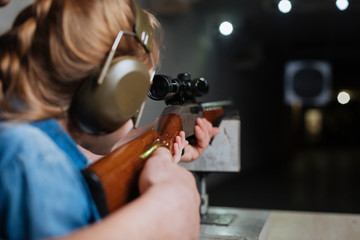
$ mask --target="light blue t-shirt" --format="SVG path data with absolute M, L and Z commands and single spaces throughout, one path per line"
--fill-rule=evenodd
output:
M 27 124 L 13 124 L 0 122 L 0 239 L 38 239 L 62 235 L 89 224 L 100 218 L 85 181 L 80 172 L 89 162 L 78 149 L 75 143 L 54 119 Z

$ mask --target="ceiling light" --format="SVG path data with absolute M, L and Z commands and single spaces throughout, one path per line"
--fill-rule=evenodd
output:
M 292 5 L 290 1 L 288 0 L 281 0 L 278 4 L 278 8 L 280 12 L 285 13 L 287 13 L 291 11 L 292 7 Z
M 337 8 L 341 11 L 343 11 L 347 9 L 349 5 L 349 1 L 347 0 L 336 0 L 336 4 Z
M 344 91 L 343 91 L 339 93 L 337 97 L 338 102 L 341 104 L 346 104 L 350 101 L 350 97 L 349 93 L 348 93 Z
M 230 22 L 226 21 L 225 21 L 221 23 L 219 27 L 219 30 L 221 34 L 225 36 L 230 35 L 233 31 L 233 26 Z

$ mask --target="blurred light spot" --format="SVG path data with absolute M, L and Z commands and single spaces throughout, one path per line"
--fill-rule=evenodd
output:
M 221 23 L 219 27 L 219 30 L 221 34 L 226 36 L 231 34 L 233 31 L 233 26 L 230 22 L 226 21 L 225 21 Z
M 322 123 L 323 117 L 322 112 L 318 109 L 310 109 L 305 112 L 305 127 L 307 131 L 310 135 L 319 135 L 322 130 Z
M 336 3 L 337 8 L 342 11 L 346 10 L 348 8 L 349 4 L 348 0 L 337 0 Z
M 339 93 L 337 97 L 338 102 L 341 104 L 346 104 L 350 101 L 350 97 L 349 93 L 348 93 L 344 91 L 343 91 Z
M 290 12 L 292 8 L 292 4 L 291 3 L 289 0 L 281 0 L 278 4 L 278 8 L 282 13 L 286 13 Z

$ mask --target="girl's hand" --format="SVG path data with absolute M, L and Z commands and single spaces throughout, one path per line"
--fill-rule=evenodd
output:
M 167 148 L 161 147 L 154 151 L 148 160 L 147 160 L 139 178 L 139 185 L 140 199 L 152 195 L 152 202 L 157 206 L 155 212 L 161 216 L 162 222 L 158 226 L 161 232 L 167 233 L 168 236 L 157 239 L 198 239 L 200 234 L 200 216 L 199 212 L 200 204 L 200 195 L 193 174 L 178 164 L 171 161 L 173 157 L 170 151 Z
M 198 118 L 196 121 L 197 125 L 195 127 L 195 136 L 197 140 L 195 144 L 193 145 L 189 144 L 185 146 L 185 152 L 183 156 L 181 157 L 181 161 L 185 162 L 189 162 L 194 160 L 200 156 L 209 145 L 211 139 L 219 133 L 219 129 L 217 127 L 213 127 L 211 123 L 207 120 L 204 118 Z
M 173 158 L 176 163 L 180 161 L 183 150 L 189 143 L 185 138 L 185 132 L 183 131 L 181 131 L 177 137 L 176 135 L 174 146 Z

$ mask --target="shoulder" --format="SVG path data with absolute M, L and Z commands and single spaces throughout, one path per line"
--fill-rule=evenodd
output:
M 10 143 L 14 143 L 14 142 L 26 140 L 28 136 L 37 135 L 39 136 L 44 135 L 39 130 L 29 124 L 25 123 L 16 123 L 0 122 L 0 138 L 1 140 L 5 140 Z
M 59 153 L 59 150 L 55 143 L 43 132 L 35 127 L 31 126 L 30 124 L 24 123 L 15 124 L 13 123 L 0 123 L 0 167 L 3 168 L 9 164 L 13 164 L 17 161 L 21 161 L 26 160 L 25 164 L 37 160 L 41 160 L 49 154 L 53 154 L 54 152 Z
M 38 128 L 26 123 L 17 124 L 5 123 L 0 123 L 0 172 L 16 170 L 19 174 L 33 176 L 31 179 L 38 177 L 35 173 L 42 173 L 38 176 L 49 173 L 56 174 L 60 172 L 65 176 L 77 177 L 79 171 L 67 152 L 58 145 L 64 140 L 60 139 L 53 139 L 44 132 Z M 48 177 L 55 177 L 54 175 Z
M 0 123 L 0 175 L 3 182 L 11 179 L 12 178 L 22 179 L 28 183 L 40 183 L 44 180 L 46 176 L 51 179 L 56 176 L 59 171 L 64 175 L 75 175 L 76 169 L 66 155 L 48 135 L 39 129 L 29 124 L 23 123 L 19 124 L 5 123 Z
M 90 199 L 80 173 L 67 154 L 45 133 L 39 129 L 29 124 L 14 124 L 0 123 L 0 222 L 7 222 L 6 229 L 0 229 L 0 240 L 2 236 L 2 230 L 6 231 L 7 235 L 17 239 L 26 238 L 44 238 L 63 234 L 80 227 L 89 224 L 91 217 Z M 29 231 L 18 232 L 18 228 Z

